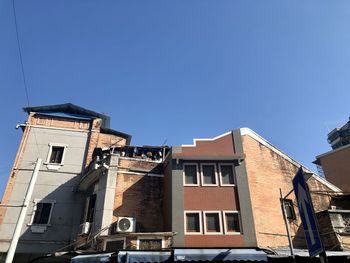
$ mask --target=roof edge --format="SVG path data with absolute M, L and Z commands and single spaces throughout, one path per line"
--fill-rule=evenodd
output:
M 332 190 L 336 192 L 342 192 L 341 189 L 340 189 L 325 179 L 319 176 L 314 172 L 310 169 L 300 163 L 279 149 L 271 143 L 251 129 L 244 127 L 246 128 L 241 128 L 239 129 L 241 134 L 241 136 L 246 135 L 247 135 L 269 148 L 269 149 L 273 151 L 292 163 L 297 166 L 302 166 L 307 172 L 312 173 L 312 177 L 313 177 L 320 182 L 324 184 Z

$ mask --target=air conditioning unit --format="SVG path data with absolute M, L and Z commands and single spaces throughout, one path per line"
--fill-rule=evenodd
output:
M 81 223 L 79 231 L 79 235 L 85 235 L 89 234 L 91 226 L 91 223 L 90 222 L 86 222 L 82 224 Z
M 118 220 L 114 226 L 112 230 L 113 233 L 122 233 L 131 232 L 135 232 L 136 224 L 136 219 L 131 217 L 119 217 Z

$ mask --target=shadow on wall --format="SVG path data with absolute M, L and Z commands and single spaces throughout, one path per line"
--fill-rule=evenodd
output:
M 27 229 L 21 236 L 17 248 L 14 262 L 25 262 L 40 255 L 54 252 L 65 247 L 65 251 L 69 250 L 69 245 L 73 243 L 77 236 L 84 206 L 85 198 L 84 193 L 75 192 L 74 189 L 79 182 L 80 176 L 75 176 L 59 186 L 49 194 L 42 198 L 41 197 L 42 202 L 54 202 L 51 217 L 48 225 L 40 224 L 34 225 L 28 225 Z M 41 185 L 36 185 L 31 203 L 27 211 L 27 217 L 32 222 L 34 215 L 34 205 L 35 193 Z M 50 176 L 49 173 L 41 172 L 38 176 Z M 41 229 L 46 229 L 41 233 L 39 233 Z
M 113 213 L 114 219 L 117 220 L 117 217 L 123 216 L 136 218 L 136 232 L 160 232 L 164 230 L 162 209 L 163 205 L 163 178 L 154 176 L 141 175 L 123 174 L 118 174 L 117 183 L 115 206 Z

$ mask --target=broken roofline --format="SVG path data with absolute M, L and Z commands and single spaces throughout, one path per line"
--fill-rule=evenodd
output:
M 140 146 L 120 145 L 116 145 L 111 147 L 103 149 L 99 148 L 95 149 L 93 156 L 93 159 L 98 156 L 101 158 L 104 156 L 111 154 L 116 154 L 120 156 L 120 158 L 130 159 L 144 161 L 163 162 L 170 149 L 168 146 Z

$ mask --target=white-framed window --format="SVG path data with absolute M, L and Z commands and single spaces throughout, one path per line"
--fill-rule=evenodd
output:
M 214 163 L 201 163 L 200 168 L 201 166 L 201 174 L 202 186 L 218 186 L 218 182 L 216 164 Z
M 34 202 L 34 206 L 32 215 L 31 220 L 29 225 L 33 225 L 50 226 L 50 222 L 54 205 L 57 202 L 54 200 L 50 200 L 42 199 L 44 200 L 35 199 Z
M 69 146 L 67 144 L 55 143 L 49 143 L 49 149 L 47 159 L 45 164 L 55 166 L 60 166 L 64 165 L 64 160 L 66 152 L 66 148 Z
M 164 237 L 154 236 L 138 236 L 137 239 L 137 249 L 140 250 L 160 250 L 164 248 L 165 248 L 165 241 Z
M 106 238 L 104 242 L 103 250 L 109 252 L 114 252 L 118 250 L 121 250 L 126 249 L 126 237 L 122 237 L 118 238 Z
M 230 235 L 235 235 L 240 234 L 242 233 L 241 224 L 240 214 L 239 211 L 223 211 L 223 218 L 224 230 L 225 234 Z
M 185 211 L 184 214 L 184 220 L 185 234 L 188 235 L 201 235 L 202 233 L 202 220 L 201 211 Z
M 204 223 L 204 233 L 207 235 L 212 235 L 223 234 L 222 220 L 221 215 L 221 211 L 203 211 Z
M 196 163 L 185 163 L 183 167 L 183 182 L 184 186 L 199 186 L 199 179 L 198 164 Z
M 233 164 L 225 163 L 219 163 L 219 171 L 220 185 L 223 186 L 235 186 L 235 168 Z

